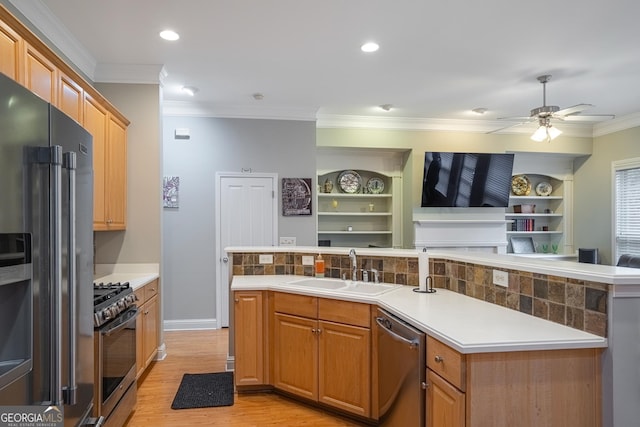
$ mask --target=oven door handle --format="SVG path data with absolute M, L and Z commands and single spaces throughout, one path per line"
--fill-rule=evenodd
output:
M 125 328 L 132 321 L 136 319 L 139 314 L 139 311 L 137 307 L 133 307 L 135 308 L 131 308 L 122 314 L 123 318 L 121 322 L 117 322 L 118 324 L 114 326 L 105 329 L 101 329 L 100 333 L 105 336 L 109 336 Z

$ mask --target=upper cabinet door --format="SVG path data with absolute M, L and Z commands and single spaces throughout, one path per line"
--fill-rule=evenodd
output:
M 79 123 L 83 123 L 83 100 L 84 92 L 82 87 L 65 74 L 59 71 L 59 81 L 58 108 Z
M 106 230 L 107 223 L 105 201 L 105 182 L 106 158 L 107 111 L 95 100 L 87 94 L 84 103 L 84 116 L 83 125 L 86 130 L 92 134 L 93 138 L 93 151 L 94 155 L 93 159 L 94 179 L 94 230 Z
M 0 72 L 6 75 L 19 83 L 23 83 L 23 76 L 21 71 L 23 43 L 22 38 L 6 24 L 0 21 Z
M 27 88 L 48 102 L 57 105 L 57 88 L 58 84 L 57 73 L 57 69 L 52 62 L 30 45 L 26 43 L 25 72 L 25 79 L 24 83 Z
M 122 230 L 126 229 L 127 174 L 127 126 L 112 115 L 110 115 L 108 130 L 108 136 L 106 170 L 106 182 L 109 184 L 105 187 L 107 215 L 107 224 L 109 230 Z

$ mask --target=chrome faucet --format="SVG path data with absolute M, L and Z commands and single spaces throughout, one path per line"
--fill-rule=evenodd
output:
M 380 283 L 379 278 L 379 272 L 377 269 L 373 268 L 371 270 L 373 277 L 373 282 L 377 284 Z
M 352 264 L 352 281 L 357 281 L 357 262 L 355 249 L 351 249 L 349 252 L 349 256 Z

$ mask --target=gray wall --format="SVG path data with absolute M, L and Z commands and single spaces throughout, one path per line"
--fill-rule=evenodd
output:
M 612 260 L 612 206 L 613 202 L 612 185 L 612 172 L 611 165 L 613 161 L 640 157 L 640 127 L 634 128 L 594 138 L 592 156 L 578 159 L 574 163 L 574 240 L 576 248 L 598 248 L 602 264 L 614 264 L 617 260 Z
M 277 173 L 279 181 L 284 177 L 312 178 L 314 189 L 316 184 L 315 167 L 315 122 L 293 121 L 183 117 L 173 117 L 165 116 L 163 126 L 164 155 L 163 176 L 178 176 L 180 180 L 179 208 L 165 208 L 163 212 L 163 278 L 164 322 L 176 320 L 214 319 L 217 315 L 215 311 L 215 228 L 215 172 L 240 172 L 244 169 L 265 173 Z M 296 236 L 298 245 L 316 245 L 316 227 L 315 216 L 303 217 L 283 217 L 279 208 L 278 230 L 280 236 Z M 174 138 L 175 128 L 188 128 L 191 136 L 188 140 Z

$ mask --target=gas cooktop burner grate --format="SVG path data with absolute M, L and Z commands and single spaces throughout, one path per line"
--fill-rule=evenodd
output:
M 129 282 L 105 283 L 102 282 L 98 283 L 94 283 L 94 322 L 95 326 L 100 326 L 117 317 L 121 313 L 130 307 L 134 305 L 137 299 L 134 294 Z

